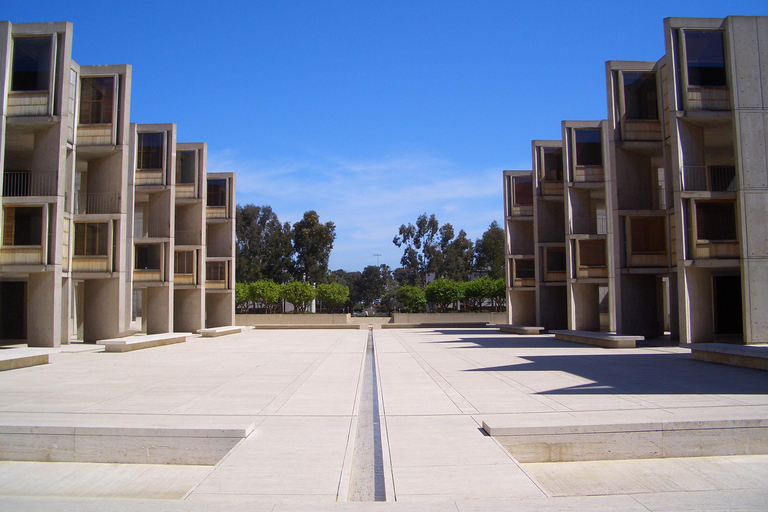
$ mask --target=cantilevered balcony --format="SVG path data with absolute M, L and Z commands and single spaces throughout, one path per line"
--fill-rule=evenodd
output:
M 734 192 L 737 188 L 736 173 L 735 166 L 684 166 L 681 176 L 681 190 L 685 192 Z
M 116 193 L 84 193 L 76 192 L 75 196 L 74 207 L 74 214 L 113 214 L 120 213 L 120 195 Z
M 56 196 L 56 183 L 57 172 L 7 171 L 3 174 L 3 197 L 10 197 Z

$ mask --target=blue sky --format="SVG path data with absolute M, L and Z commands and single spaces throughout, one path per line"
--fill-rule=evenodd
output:
M 605 60 L 658 60 L 664 52 L 663 18 L 671 16 L 715 17 L 768 14 L 765 0 L 605 2 L 425 1 L 347 1 L 161 2 L 22 1 L 4 2 L 0 17 L 12 22 L 69 21 L 74 23 L 73 57 L 81 65 L 123 63 L 133 64 L 131 121 L 142 123 L 177 122 L 179 142 L 208 142 L 210 171 L 237 171 L 237 203 L 271 204 L 281 221 L 296 222 L 310 208 L 337 225 L 337 237 L 330 263 L 331 269 L 359 270 L 378 261 L 397 268 L 402 251 L 391 243 L 399 227 L 426 211 L 477 239 L 493 220 L 502 221 L 502 169 L 530 169 L 530 139 L 559 138 L 562 119 L 605 119 Z

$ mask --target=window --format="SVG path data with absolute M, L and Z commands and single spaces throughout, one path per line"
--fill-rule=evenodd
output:
M 80 124 L 110 124 L 113 120 L 113 113 L 114 89 L 115 81 L 114 77 L 90 77 L 81 79 Z
M 147 270 L 158 271 L 160 270 L 161 256 L 161 245 L 136 245 L 135 250 L 135 270 Z
M 633 253 L 662 253 L 666 252 L 665 234 L 665 221 L 663 217 L 643 217 L 639 218 L 630 218 L 631 232 L 631 249 Z
M 177 172 L 176 180 L 177 184 L 194 184 L 195 180 L 196 168 L 195 161 L 196 151 L 178 151 Z
M 625 108 L 625 119 L 630 120 L 658 120 L 657 101 L 656 76 L 654 73 L 623 73 L 624 100 Z
M 737 239 L 736 234 L 736 227 L 735 206 L 735 202 L 696 202 L 696 214 L 697 240 L 720 241 L 734 241 Z
M 206 281 L 226 281 L 226 262 L 207 262 L 206 267 Z
M 581 267 L 605 267 L 606 263 L 605 244 L 603 240 L 579 240 L 579 263 Z
M 535 259 L 514 259 L 515 271 L 515 277 L 518 279 L 535 279 Z
M 564 248 L 553 248 L 551 247 L 546 249 L 546 268 L 547 272 L 566 272 L 566 257 Z
M 13 62 L 11 91 L 48 91 L 50 86 L 51 60 L 53 39 L 50 35 L 40 37 L 18 37 L 13 39 Z
M 226 206 L 226 179 L 212 179 L 208 180 L 207 189 L 207 206 Z
M 108 248 L 108 223 L 75 223 L 75 247 L 74 256 L 107 256 Z
M 717 31 L 684 31 L 687 63 L 688 84 L 693 86 L 712 87 L 723 87 L 727 86 L 724 55 L 723 34 Z
M 600 129 L 579 129 L 575 130 L 576 150 L 576 165 L 583 166 L 602 166 L 601 133 Z
M 4 207 L 3 236 L 3 244 L 7 246 L 42 246 L 42 207 Z
M 138 169 L 143 170 L 161 170 L 163 167 L 163 155 L 164 133 L 139 133 L 138 136 L 139 145 L 138 150 Z
M 517 206 L 533 205 L 532 181 L 531 177 L 512 177 L 513 199 L 513 204 Z
M 544 162 L 544 178 L 549 181 L 563 181 L 563 173 L 562 148 L 543 148 Z
M 194 274 L 194 251 L 177 251 L 175 254 L 175 259 L 174 270 L 175 274 Z

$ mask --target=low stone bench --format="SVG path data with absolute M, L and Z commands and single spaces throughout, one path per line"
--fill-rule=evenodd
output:
M 97 341 L 97 344 L 104 345 L 106 352 L 124 352 L 154 347 L 171 344 L 187 342 L 187 337 L 192 333 L 161 333 L 163 334 L 141 335 Z
M 456 323 L 390 323 L 381 325 L 381 329 L 396 329 L 419 328 L 485 328 L 489 327 L 488 322 L 458 322 Z
M 695 360 L 763 370 L 768 372 L 768 345 L 764 344 L 752 345 L 737 345 L 718 343 L 694 343 L 681 345 L 691 350 L 691 358 Z
M 41 348 L 14 348 L 10 349 L 4 349 L 0 350 L 0 371 L 4 371 L 9 370 L 33 366 L 45 364 L 49 364 L 49 354 L 54 350 Z
M 232 334 L 242 333 L 243 327 L 239 326 L 222 326 L 224 327 L 208 328 L 198 330 L 198 333 L 202 335 L 202 337 L 217 337 Z
M 519 462 L 555 462 L 634 459 L 761 454 L 768 454 L 768 410 L 764 408 L 735 407 L 731 408 L 684 408 L 659 410 L 562 412 L 502 415 L 486 418 L 482 423 L 483 430 L 495 439 Z
M 630 335 L 621 335 L 601 332 L 589 331 L 564 330 L 549 331 L 558 340 L 587 344 L 607 348 L 636 348 L 636 342 L 644 340 L 644 336 Z
M 543 327 L 527 326 L 512 324 L 507 325 L 499 325 L 498 327 L 500 331 L 514 334 L 525 335 L 537 335 L 541 334 L 544 329 Z

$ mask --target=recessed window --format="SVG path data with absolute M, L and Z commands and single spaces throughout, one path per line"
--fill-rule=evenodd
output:
M 3 244 L 7 246 L 40 246 L 42 243 L 42 207 L 4 207 L 3 230 Z
M 138 133 L 138 170 L 162 170 L 164 137 L 164 133 Z
M 174 270 L 175 274 L 194 274 L 194 255 L 193 251 L 177 251 L 175 254 L 175 259 Z
M 212 206 L 217 207 L 226 206 L 226 179 L 210 179 L 207 183 L 207 206 Z
M 135 270 L 144 270 L 159 271 L 161 263 L 161 249 L 160 245 L 155 244 L 153 245 L 136 245 L 135 250 Z
M 718 31 L 685 31 L 685 42 L 688 78 L 688 85 L 707 87 L 722 87 L 727 86 L 724 55 L 723 34 Z
M 544 160 L 544 176 L 547 181 L 563 181 L 563 173 L 562 148 L 543 148 Z
M 514 259 L 515 273 L 515 277 L 518 279 L 535 279 L 535 259 Z
M 662 217 L 643 217 L 641 218 L 631 218 L 631 248 L 633 253 L 662 253 L 666 252 L 665 233 L 665 219 Z
M 737 240 L 736 231 L 735 202 L 696 202 L 696 210 L 697 239 L 711 241 L 733 241 Z
M 606 265 L 605 242 L 602 240 L 579 240 L 579 263 L 581 267 L 605 267 Z
M 206 267 L 206 281 L 226 281 L 226 262 L 207 262 Z
M 511 184 L 512 184 L 513 200 L 513 204 L 517 206 L 528 206 L 533 204 L 532 181 L 531 177 L 512 177 Z
M 113 120 L 114 82 L 114 77 L 89 77 L 81 79 L 80 124 L 110 124 Z
M 623 75 L 623 80 L 625 111 L 625 119 L 630 120 L 658 120 L 657 101 L 656 76 L 654 73 L 629 73 L 625 72 Z
M 177 184 L 194 184 L 195 180 L 195 161 L 196 151 L 178 151 L 177 172 Z
M 11 85 L 11 91 L 47 91 L 50 86 L 51 60 L 52 50 L 52 37 L 47 35 L 42 37 L 17 37 L 13 39 L 13 63 Z
M 546 249 L 546 270 L 549 272 L 566 272 L 566 257 L 564 248 L 556 248 L 552 247 Z
M 576 152 L 576 165 L 583 166 L 602 166 L 601 134 L 601 130 L 597 129 L 579 129 L 575 130 Z
M 75 250 L 74 254 L 77 256 L 107 256 L 108 248 L 108 223 L 75 223 Z

